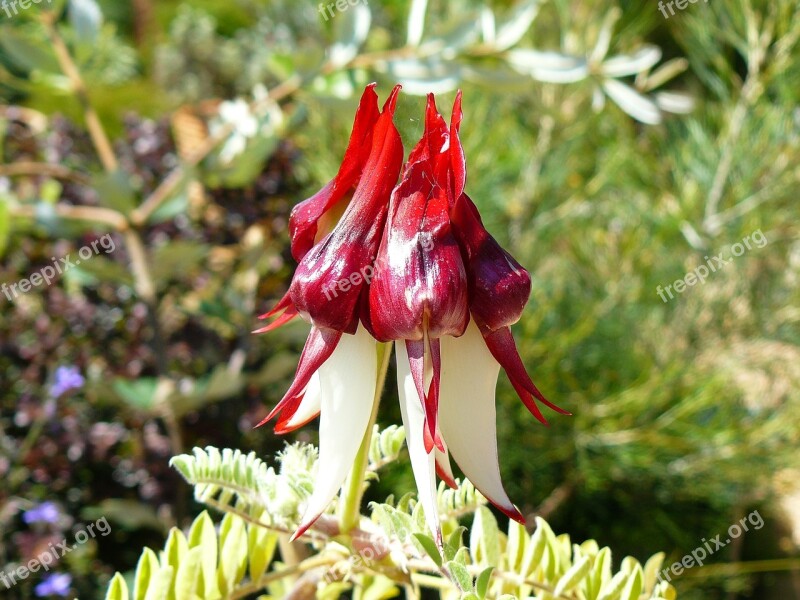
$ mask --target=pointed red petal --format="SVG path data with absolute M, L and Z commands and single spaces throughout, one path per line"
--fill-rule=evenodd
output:
M 532 382 L 519 356 L 512 333 L 508 327 L 504 327 L 493 332 L 483 329 L 481 332 L 487 347 L 506 372 L 512 384 L 527 408 L 542 423 L 547 424 L 546 420 L 531 396 L 533 396 L 551 409 L 561 414 L 571 415 L 571 413 L 548 401 Z
M 283 410 L 289 407 L 306 388 L 312 376 L 334 351 L 342 336 L 342 332 L 328 329 L 321 329 L 312 327 L 300 357 L 294 381 L 281 400 L 266 417 L 255 427 L 260 427 L 273 418 Z
M 294 306 L 290 306 L 285 311 L 278 319 L 266 326 L 253 331 L 252 333 L 257 334 L 271 331 L 289 322 L 298 316 L 298 312 Z
M 292 300 L 300 313 L 314 325 L 354 333 L 358 323 L 361 294 L 371 276 L 372 265 L 383 233 L 391 191 L 397 181 L 403 157 L 403 150 L 399 134 L 392 121 L 397 92 L 397 87 L 387 103 L 387 110 L 380 115 L 374 128 L 369 157 L 352 198 L 341 219 L 332 232 L 309 251 L 298 266 L 290 288 Z
M 259 316 L 258 318 L 262 320 L 265 319 L 271 318 L 292 305 L 290 294 L 287 292 L 270 311 Z
M 430 357 L 433 373 L 429 389 L 428 396 L 425 401 L 426 421 L 429 436 L 432 436 L 431 442 L 439 451 L 444 452 L 445 448 L 438 426 L 438 412 L 441 372 L 441 363 L 440 342 L 439 338 L 428 339 L 429 345 Z M 429 453 L 432 448 L 425 448 Z
M 347 194 L 356 184 L 369 155 L 374 126 L 378 119 L 379 113 L 375 89 L 376 83 L 366 86 L 357 110 L 350 139 L 341 165 L 337 174 L 329 183 L 313 196 L 295 206 L 291 213 L 289 225 L 292 255 L 299 262 L 313 246 L 318 235 L 319 223 L 324 214 L 345 198 Z
M 462 93 L 460 89 L 456 96 L 451 116 L 450 131 L 450 158 L 452 173 L 452 178 L 453 191 L 451 201 L 457 200 L 464 192 L 466 180 L 466 165 L 465 156 L 459 136 L 459 131 L 463 115 L 462 108 Z
M 318 417 L 320 412 L 316 411 L 307 418 L 296 423 L 291 423 L 291 421 L 303 401 L 304 395 L 297 398 L 296 406 L 294 402 L 291 406 L 287 406 L 285 410 L 281 412 L 280 416 L 274 428 L 274 432 L 279 435 L 289 433 L 301 428 Z

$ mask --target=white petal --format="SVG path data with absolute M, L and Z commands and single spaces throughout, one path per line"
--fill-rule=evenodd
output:
M 517 5 L 511 12 L 506 20 L 497 30 L 493 46 L 497 50 L 504 50 L 516 45 L 529 29 L 538 12 L 540 5 L 540 0 L 524 0 Z
M 520 73 L 528 74 L 540 81 L 552 83 L 568 83 L 580 81 L 588 76 L 588 65 L 585 59 L 578 57 L 565 55 L 550 51 L 545 52 L 528 49 L 516 49 L 508 52 L 506 58 L 509 65 Z
M 441 354 L 442 364 L 439 406 L 439 425 L 451 455 L 466 476 L 484 496 L 508 513 L 517 513 L 502 485 L 497 454 L 495 398 L 496 384 L 500 366 L 490 353 L 475 323 L 471 321 L 463 336 L 456 338 L 444 335 L 441 339 Z
M 635 52 L 633 55 L 617 55 L 610 58 L 603 63 L 601 69 L 602 73 L 609 77 L 621 77 L 636 74 L 649 69 L 653 66 L 660 60 L 662 53 L 659 47 L 653 46 L 647 46 Z
M 687 114 L 693 111 L 694 107 L 694 99 L 690 96 L 684 94 L 672 92 L 659 92 L 655 94 L 655 100 L 658 107 L 667 112 L 682 114 Z
M 602 85 L 607 95 L 623 110 L 631 116 L 644 123 L 651 124 L 659 124 L 662 119 L 661 114 L 655 103 L 630 87 L 618 81 L 611 79 L 605 79 Z
M 290 428 L 297 427 L 307 422 L 316 416 L 321 411 L 321 388 L 319 371 L 312 376 L 306 389 L 303 398 L 294 415 L 286 422 L 285 427 Z
M 309 500 L 298 532 L 304 531 L 328 506 L 342 485 L 354 462 L 368 425 L 375 396 L 377 369 L 377 343 L 362 326 L 354 335 L 343 335 L 332 356 L 318 369 L 321 400 L 321 410 L 319 431 L 320 453 L 313 494 Z
M 437 499 L 437 488 L 435 478 L 435 454 L 425 452 L 423 430 L 425 417 L 421 402 L 411 373 L 405 341 L 395 342 L 398 389 L 402 416 L 410 458 L 420 500 L 423 506 L 427 523 L 437 542 L 441 542 L 441 537 Z
M 407 46 L 418 46 L 422 39 L 425 22 L 425 16 L 427 8 L 427 0 L 412 0 L 409 14 L 407 40 Z

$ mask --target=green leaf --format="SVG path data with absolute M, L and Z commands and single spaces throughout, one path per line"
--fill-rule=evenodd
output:
M 131 185 L 129 175 L 120 169 L 113 172 L 102 172 L 94 176 L 92 179 L 93 186 L 97 192 L 99 201 L 102 206 L 116 210 L 128 216 L 135 207 L 135 193 Z
M 591 560 L 586 556 L 582 556 L 580 560 L 570 567 L 564 575 L 559 580 L 555 588 L 554 595 L 559 596 L 565 592 L 572 591 L 590 571 L 591 565 Z
M 142 411 L 151 411 L 155 409 L 156 391 L 158 384 L 158 379 L 151 377 L 143 377 L 133 380 L 129 380 L 121 378 L 117 378 L 112 381 L 112 389 L 116 392 L 118 396 L 133 408 Z
M 659 571 L 662 567 L 665 556 L 664 552 L 660 552 L 653 555 L 647 560 L 643 570 L 644 582 L 644 587 L 645 591 L 651 591 L 655 588 Z
M 105 600 L 129 600 L 128 588 L 124 578 L 120 573 L 116 573 L 111 581 L 106 595 Z
M 443 548 L 446 561 L 447 560 L 453 560 L 458 551 L 462 546 L 462 538 L 463 534 L 466 530 L 464 526 L 459 526 L 451 533 Z
M 266 571 L 273 558 L 278 540 L 278 536 L 264 528 L 253 525 L 248 526 L 248 552 L 250 564 L 249 573 L 251 580 L 258 580 Z
M 201 556 L 200 581 L 198 589 L 202 598 L 213 598 L 219 593 L 216 580 L 217 560 L 217 535 L 212 521 L 207 511 L 203 511 L 194 521 L 189 531 L 188 544 L 190 549 L 200 548 L 202 552 Z M 182 457 L 177 457 L 170 462 L 175 467 L 185 476 L 185 472 L 175 463 Z
M 642 592 L 643 586 L 643 573 L 640 565 L 637 564 L 629 578 L 620 596 L 621 600 L 638 600 L 638 599 Z
M 202 581 L 201 575 L 203 555 L 203 548 L 196 547 L 186 551 L 176 569 L 174 588 L 174 595 L 170 596 L 176 600 L 197 598 L 198 596 L 209 599 L 209 596 L 200 596 Z
M 498 566 L 500 559 L 500 533 L 496 520 L 489 509 L 483 506 L 476 511 L 470 538 L 470 547 L 471 553 L 474 563 L 482 567 L 493 566 Z
M 587 590 L 587 594 L 588 600 L 596 600 L 604 584 L 611 580 L 611 552 L 606 546 L 599 551 L 594 560 L 594 564 L 591 577 L 588 581 Z
M 247 565 L 247 555 L 248 547 L 244 523 L 242 519 L 232 514 L 226 514 L 221 524 L 219 537 L 220 561 L 217 579 L 220 591 L 223 597 L 229 594 L 244 575 Z
M 515 572 L 519 572 L 524 560 L 526 547 L 529 541 L 529 536 L 524 526 L 514 520 L 509 520 L 508 535 L 506 551 L 507 561 L 507 568 Z
M 0 30 L 0 47 L 18 68 L 27 71 L 39 70 L 54 73 L 60 73 L 60 68 L 53 52 L 43 41 L 36 40 L 10 25 L 4 25 Z
M 628 574 L 621 572 L 617 572 L 602 588 L 598 600 L 615 600 L 620 597 L 620 595 L 628 579 Z
M 494 567 L 488 567 L 479 574 L 477 578 L 475 587 L 478 597 L 482 600 L 486 597 Z
M 437 566 L 441 568 L 443 562 L 435 541 L 430 537 L 421 533 L 414 533 L 413 536 L 422 548 L 434 562 Z
M 190 241 L 172 241 L 160 247 L 153 252 L 152 261 L 152 277 L 159 287 L 163 287 L 172 280 L 181 280 L 199 268 L 208 255 L 209 249 L 208 245 Z
M 164 551 L 166 558 L 166 564 L 176 569 L 178 568 L 189 548 L 185 537 L 179 529 L 173 527 L 170 531 L 166 542 Z
M 472 590 L 473 586 L 473 580 L 466 567 L 458 562 L 449 561 L 446 566 L 448 572 L 451 576 L 458 587 L 463 592 L 467 592 Z

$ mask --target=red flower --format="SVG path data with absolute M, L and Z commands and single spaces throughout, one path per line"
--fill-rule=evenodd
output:
M 497 376 L 502 365 L 523 402 L 539 421 L 546 422 L 535 399 L 563 414 L 568 414 L 545 399 L 531 381 L 518 354 L 509 326 L 518 321 L 531 292 L 530 276 L 484 228 L 477 208 L 465 193 L 466 163 L 458 134 L 462 118 L 460 91 L 456 98 L 449 127 L 436 109 L 433 94 L 428 97 L 424 134 L 410 154 L 400 183 L 395 186 L 402 162 L 402 144 L 392 121 L 398 89 L 394 90 L 379 113 L 372 85 L 364 92 L 343 164 L 334 180 L 292 212 L 292 250 L 299 264 L 288 293 L 266 317 L 283 313 L 266 331 L 300 315 L 313 324 L 291 387 L 266 420 L 278 415 L 277 432 L 291 431 L 320 414 L 320 462 L 315 489 L 296 536 L 309 527 L 329 503 L 345 479 L 367 427 L 376 391 L 377 341 L 395 341 L 399 395 L 409 451 L 420 497 L 430 528 L 440 540 L 435 475 L 455 486 L 449 459 L 451 454 L 473 485 L 510 518 L 524 520 L 503 489 L 497 455 L 495 396 Z

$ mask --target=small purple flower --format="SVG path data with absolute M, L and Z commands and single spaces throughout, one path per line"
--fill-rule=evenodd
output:
M 85 381 L 77 367 L 71 366 L 62 366 L 57 368 L 55 375 L 55 381 L 50 390 L 51 397 L 58 397 L 66 393 L 71 390 L 80 388 L 84 385 Z
M 63 573 L 55 573 L 45 577 L 42 582 L 35 586 L 34 591 L 37 596 L 41 597 L 54 595 L 58 595 L 64 597 L 68 595 L 71 586 L 72 578 L 69 574 Z
M 46 501 L 25 512 L 23 515 L 23 519 L 26 524 L 41 523 L 55 524 L 59 521 L 61 514 L 56 504 L 50 501 Z

